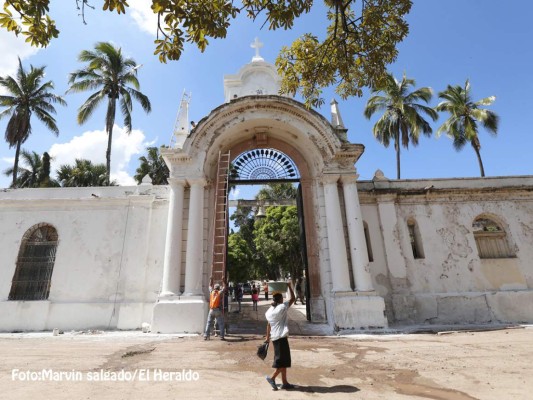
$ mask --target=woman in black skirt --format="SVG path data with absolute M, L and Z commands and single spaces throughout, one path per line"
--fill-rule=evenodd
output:
M 275 352 L 273 365 L 272 366 L 275 370 L 271 377 L 265 377 L 274 390 L 279 390 L 275 382 L 276 377 L 281 373 L 282 381 L 281 389 L 291 389 L 295 387 L 287 381 L 287 368 L 291 368 L 291 357 L 288 339 L 289 332 L 288 327 L 288 308 L 293 305 L 295 301 L 295 295 L 290 282 L 288 286 L 291 298 L 287 302 L 283 302 L 283 294 L 274 292 L 273 297 L 274 302 L 265 315 L 268 322 L 267 326 L 266 341 L 272 340 Z

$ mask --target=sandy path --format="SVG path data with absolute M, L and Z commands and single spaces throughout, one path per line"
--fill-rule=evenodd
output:
M 533 360 L 533 328 L 481 332 L 466 332 L 441 335 L 412 335 L 332 337 L 291 337 L 293 367 L 289 372 L 289 380 L 298 386 L 298 390 L 273 392 L 263 378 L 270 373 L 271 354 L 264 363 L 255 356 L 255 350 L 262 338 L 253 335 L 229 336 L 226 342 L 215 340 L 205 342 L 197 337 L 172 337 L 139 333 L 84 335 L 0 335 L 0 385 L 7 399 L 209 399 L 213 398 L 278 399 L 415 399 L 420 398 L 444 400 L 489 399 L 533 399 L 533 379 L 528 378 Z M 50 380 L 43 377 L 42 370 L 55 374 Z

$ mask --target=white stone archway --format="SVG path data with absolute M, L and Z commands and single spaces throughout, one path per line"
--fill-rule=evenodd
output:
M 333 327 L 344 329 L 386 326 L 383 299 L 374 292 L 368 266 L 363 226 L 355 182 L 357 177 L 354 165 L 364 150 L 363 145 L 351 144 L 343 140 L 345 129 L 335 129 L 324 117 L 289 98 L 273 95 L 242 96 L 215 109 L 198 123 L 180 149 L 163 149 L 162 153 L 171 171 L 171 191 L 162 294 L 154 310 L 154 330 L 159 332 L 190 331 L 201 332 L 207 310 L 206 297 L 212 250 L 210 224 L 214 211 L 214 182 L 219 152 L 231 151 L 233 157 L 247 150 L 269 147 L 282 151 L 294 161 L 300 171 L 303 194 L 311 303 L 311 318 L 313 322 L 327 322 Z M 350 267 L 355 281 L 350 280 Z

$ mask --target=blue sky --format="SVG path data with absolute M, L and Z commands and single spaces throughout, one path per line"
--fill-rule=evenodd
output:
M 255 55 L 249 45 L 257 35 L 264 44 L 261 54 L 266 61 L 273 62 L 282 45 L 289 45 L 295 38 L 308 31 L 323 36 L 326 21 L 322 3 L 318 0 L 312 13 L 299 20 L 293 30 L 270 32 L 242 17 L 232 26 L 226 39 L 213 41 L 203 54 L 188 44 L 180 61 L 161 64 L 153 54 L 155 23 L 145 0 L 131 0 L 127 16 L 88 9 L 85 26 L 78 16 L 74 0 L 52 0 L 51 13 L 61 31 L 60 36 L 44 49 L 30 48 L 4 31 L 0 31 L 0 76 L 14 73 L 19 55 L 25 67 L 46 65 L 47 79 L 54 81 L 57 94 L 64 94 L 67 88 L 68 73 L 83 66 L 76 61 L 80 50 L 92 48 L 97 41 L 110 41 L 122 48 L 124 53 L 143 65 L 138 74 L 142 90 L 152 101 L 152 113 L 147 116 L 138 105 L 134 105 L 132 135 L 123 134 L 122 116 L 117 115 L 112 158 L 112 176 L 122 184 L 133 184 L 132 176 L 147 146 L 169 144 L 181 96 L 184 90 L 192 94 L 189 113 L 189 120 L 198 121 L 223 102 L 223 75 L 235 73 Z M 498 136 L 494 138 L 484 131 L 480 133 L 486 176 L 527 175 L 532 173 L 531 151 L 533 139 L 527 117 L 533 109 L 533 64 L 533 47 L 529 42 L 533 35 L 533 25 L 529 22 L 533 11 L 533 1 L 513 0 L 513 6 L 500 0 L 417 0 L 408 18 L 410 26 L 409 36 L 400 44 L 398 60 L 388 68 L 399 78 L 404 72 L 416 81 L 417 87 L 430 86 L 436 93 L 446 88 L 446 84 L 463 84 L 469 77 L 474 100 L 492 95 L 497 96 L 492 108 L 501 118 Z M 61 135 L 57 138 L 34 119 L 32 135 L 22 148 L 40 153 L 47 151 L 56 158 L 54 166 L 73 162 L 75 158 L 88 158 L 95 162 L 105 162 L 104 105 L 99 109 L 84 126 L 79 126 L 76 121 L 76 110 L 90 94 L 65 95 L 68 107 L 57 106 L 57 120 Z M 480 176 L 475 153 L 468 144 L 461 152 L 454 151 L 450 138 L 421 138 L 419 147 L 402 150 L 402 179 Z M 371 179 L 377 169 L 381 169 L 388 178 L 396 177 L 395 153 L 392 147 L 385 148 L 376 141 L 372 134 L 372 127 L 377 117 L 368 122 L 362 114 L 368 95 L 366 91 L 364 96 L 343 101 L 337 97 L 350 142 L 363 144 L 366 149 L 357 166 L 361 179 Z M 3 140 L 0 144 L 0 170 L 4 170 L 12 165 L 14 152 Z M 326 105 L 317 111 L 330 119 L 329 102 L 335 95 L 332 89 L 325 92 Z M 3 174 L 0 178 L 0 187 L 7 187 L 11 180 Z M 444 120 L 443 114 L 432 126 L 435 132 Z M 7 119 L 0 120 L 0 131 L 4 133 Z M 436 95 L 430 105 L 437 105 Z

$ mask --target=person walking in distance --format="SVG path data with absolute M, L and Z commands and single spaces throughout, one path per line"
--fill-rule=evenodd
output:
M 254 284 L 252 291 L 252 296 L 251 294 L 253 305 L 253 310 L 256 311 L 258 310 L 259 291 Z
M 210 339 L 210 332 L 213 321 L 216 317 L 220 332 L 220 339 L 225 341 L 225 329 L 223 308 L 224 304 L 224 294 L 226 287 L 226 281 L 223 282 L 224 285 L 221 290 L 220 284 L 213 285 L 213 279 L 211 276 L 210 281 L 210 300 L 209 304 L 210 308 L 207 320 L 204 336 L 204 340 Z
M 287 381 L 287 368 L 291 368 L 291 356 L 288 338 L 289 334 L 288 321 L 288 309 L 295 303 L 295 294 L 289 281 L 288 286 L 290 293 L 290 299 L 283 303 L 283 294 L 278 292 L 273 292 L 273 302 L 271 306 L 267 311 L 265 315 L 268 322 L 267 325 L 266 340 L 267 342 L 271 340 L 274 347 L 274 361 L 272 367 L 276 369 L 271 376 L 266 377 L 267 382 L 271 385 L 274 390 L 279 390 L 275 382 L 276 377 L 281 373 L 282 382 L 281 389 L 292 389 L 295 387 Z
M 263 290 L 264 288 L 264 296 L 266 301 L 268 301 L 269 298 L 268 283 L 266 280 L 264 283 Z
M 241 305 L 243 298 L 243 289 L 241 284 L 239 283 L 236 288 L 235 291 L 235 296 L 236 300 L 238 303 L 238 311 L 236 311 L 236 313 L 240 313 L 241 311 Z
M 305 302 L 303 292 L 303 285 L 302 278 L 298 278 L 296 284 L 295 288 L 296 290 L 296 298 L 295 305 L 297 301 L 300 300 L 301 304 L 305 306 Z

